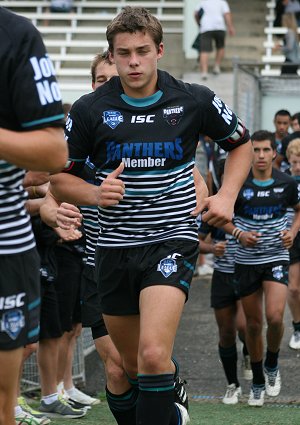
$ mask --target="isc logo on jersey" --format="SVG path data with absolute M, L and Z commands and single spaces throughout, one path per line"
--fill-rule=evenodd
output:
M 15 294 L 7 297 L 0 297 L 0 310 L 5 310 L 23 306 L 24 304 L 23 298 L 24 298 L 26 294 L 25 293 L 21 293 L 16 295 Z
M 155 115 L 136 115 L 138 116 L 133 115 L 131 119 L 131 123 L 154 123 L 154 119 Z
M 61 101 L 61 93 L 58 85 L 56 81 L 48 80 L 55 75 L 55 71 L 52 63 L 50 58 L 46 54 L 44 57 L 38 58 L 35 56 L 30 58 L 30 62 L 34 72 L 34 80 L 36 81 L 36 85 L 41 105 L 51 104 L 57 101 Z

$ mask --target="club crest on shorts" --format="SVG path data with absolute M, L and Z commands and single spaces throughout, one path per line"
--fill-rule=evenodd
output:
M 281 264 L 280 266 L 276 266 L 272 268 L 273 277 L 278 280 L 281 280 L 283 277 L 283 267 Z
M 118 111 L 108 110 L 110 111 L 104 111 L 103 114 L 103 123 L 107 125 L 112 129 L 115 129 L 118 125 L 124 121 L 123 115 Z
M 6 332 L 9 337 L 14 340 L 16 340 L 22 329 L 25 325 L 25 319 L 22 310 L 17 309 L 17 310 L 8 311 L 2 315 L 1 326 L 1 330 L 2 332 Z
M 170 276 L 173 272 L 177 272 L 177 265 L 175 260 L 171 258 L 163 258 L 159 263 L 157 267 L 157 271 L 160 271 L 163 275 L 166 278 Z

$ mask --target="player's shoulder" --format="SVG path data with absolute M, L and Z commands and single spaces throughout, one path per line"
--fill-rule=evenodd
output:
M 180 96 L 185 96 L 189 97 L 194 100 L 197 104 L 201 104 L 203 102 L 210 101 L 214 98 L 215 94 L 206 86 L 195 83 L 189 83 L 182 80 L 176 78 L 167 72 L 160 70 L 158 72 L 158 85 L 160 89 L 164 92 L 168 89 L 173 96 L 177 91 Z
M 3 37 L 5 36 L 10 39 L 13 40 L 14 44 L 22 41 L 23 37 L 28 37 L 33 34 L 35 35 L 38 34 L 38 30 L 35 27 L 30 20 L 23 16 L 17 14 L 7 9 L 0 7 L 0 27 Z
M 275 168 L 273 168 L 272 172 L 272 176 L 276 183 L 276 181 L 278 181 L 282 182 L 295 183 L 295 179 L 290 175 Z

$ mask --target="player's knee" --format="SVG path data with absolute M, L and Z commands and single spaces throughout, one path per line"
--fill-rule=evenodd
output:
M 266 316 L 266 319 L 269 329 L 270 327 L 275 328 L 281 328 L 283 323 L 283 312 L 279 311 L 274 311 L 276 312 L 272 312 Z
M 156 345 L 151 344 L 151 345 L 143 347 L 139 352 L 139 372 L 140 370 L 144 373 L 152 373 L 154 374 L 161 373 L 161 371 L 169 368 L 169 358 L 166 351 L 163 347 Z
M 247 331 L 249 335 L 253 337 L 254 336 L 260 335 L 262 331 L 262 323 L 260 320 L 256 319 L 249 319 L 247 322 Z

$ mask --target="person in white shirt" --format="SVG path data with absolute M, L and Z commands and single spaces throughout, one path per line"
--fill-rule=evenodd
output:
M 213 73 L 217 76 L 220 72 L 220 68 L 225 52 L 225 45 L 226 29 L 231 36 L 235 35 L 235 30 L 233 24 L 230 9 L 226 0 L 202 0 L 195 11 L 195 18 L 197 22 L 198 12 L 202 8 L 203 12 L 200 24 L 200 32 L 201 36 L 200 41 L 200 70 L 202 74 L 202 79 L 206 81 L 208 72 L 208 63 L 209 55 L 213 50 L 213 40 L 216 47 L 216 53 Z

